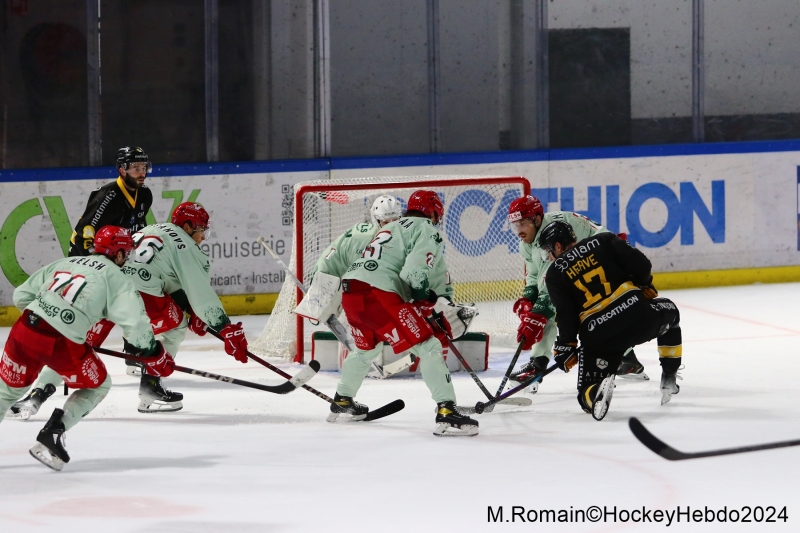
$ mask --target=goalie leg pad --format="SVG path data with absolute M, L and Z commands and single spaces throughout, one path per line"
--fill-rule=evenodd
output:
M 342 292 L 341 281 L 338 277 L 327 274 L 323 272 L 317 272 L 313 280 L 311 285 L 300 303 L 295 310 L 295 313 L 307 318 L 324 322 L 332 315 L 339 316 L 342 306 Z
M 439 297 L 434 307 L 434 312 L 439 320 L 442 318 L 449 324 L 452 335 L 452 340 L 456 340 L 466 334 L 472 321 L 478 314 L 475 304 L 456 304 L 442 297 Z

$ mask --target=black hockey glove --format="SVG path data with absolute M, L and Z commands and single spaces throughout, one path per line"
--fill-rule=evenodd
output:
M 555 364 L 563 371 L 567 373 L 578 363 L 578 352 L 577 343 L 576 341 L 565 343 L 557 340 L 553 346 Z

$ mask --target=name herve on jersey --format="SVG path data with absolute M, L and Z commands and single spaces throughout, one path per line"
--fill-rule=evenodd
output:
M 591 239 L 585 243 L 577 245 L 557 258 L 554 264 L 560 272 L 566 272 L 571 279 L 578 275 L 580 272 L 592 266 L 597 266 L 596 260 L 593 255 L 587 256 L 590 252 L 598 247 L 599 243 L 598 239 Z M 570 262 L 575 262 L 574 266 L 570 267 Z

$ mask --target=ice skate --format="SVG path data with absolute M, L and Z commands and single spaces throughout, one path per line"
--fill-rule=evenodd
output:
M 174 392 L 164 389 L 159 378 L 144 374 L 141 378 L 139 393 L 140 403 L 138 409 L 139 413 L 166 412 L 171 412 L 181 410 L 183 406 L 181 402 L 183 395 L 178 392 Z
M 433 433 L 436 436 L 443 437 L 474 436 L 478 434 L 479 426 L 478 422 L 458 412 L 454 402 L 448 401 L 437 404 L 436 423 L 436 427 Z
M 347 396 L 340 396 L 337 392 L 334 397 L 334 401 L 330 405 L 330 413 L 326 420 L 331 423 L 340 422 L 349 422 L 363 420 L 369 411 L 368 406 L 357 402 L 351 397 Z
M 615 375 L 611 374 L 602 381 L 599 385 L 592 406 L 592 415 L 594 419 L 600 421 L 606 416 L 609 406 L 611 402 L 615 386 Z
M 679 394 L 680 388 L 675 379 L 683 379 L 677 372 L 670 373 L 662 372 L 660 388 L 662 394 L 661 401 L 661 405 L 668 403 L 671 399 L 672 395 Z
M 30 449 L 30 454 L 36 459 L 53 470 L 62 471 L 64 464 L 69 462 L 70 458 L 65 447 L 65 427 L 62 421 L 64 410 L 56 408 L 48 421 L 39 433 L 37 437 L 37 444 Z
M 126 367 L 126 374 L 130 376 L 139 377 L 143 374 L 142 370 L 142 366 L 140 363 L 130 360 L 125 359 Z
M 545 356 L 540 356 L 532 359 L 517 371 L 509 376 L 509 380 L 517 382 L 523 382 L 543 372 L 547 367 L 549 363 L 549 359 Z M 527 387 L 525 391 L 531 394 L 536 393 L 542 380 L 540 380 Z
M 46 384 L 44 388 L 35 388 L 24 398 L 15 403 L 8 411 L 7 418 L 22 420 L 26 420 L 35 415 L 46 400 L 56 392 L 55 386 L 51 384 Z
M 640 363 L 633 350 L 624 355 L 620 364 L 617 370 L 617 376 L 626 379 L 645 380 L 649 380 L 649 376 L 644 371 L 644 366 Z

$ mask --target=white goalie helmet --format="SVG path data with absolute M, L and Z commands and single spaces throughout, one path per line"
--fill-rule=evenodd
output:
M 400 219 L 402 207 L 400 202 L 395 197 L 387 195 L 381 195 L 374 201 L 370 211 L 371 219 L 374 224 L 379 225 L 383 221 L 391 221 Z

